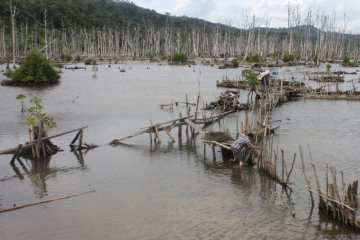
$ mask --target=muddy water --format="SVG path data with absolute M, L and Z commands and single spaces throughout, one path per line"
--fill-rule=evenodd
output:
M 19 104 L 15 99 L 19 93 L 31 94 L 35 93 L 42 97 L 46 112 L 55 117 L 58 127 L 49 134 L 83 126 L 90 126 L 85 130 L 84 141 L 102 146 L 83 154 L 83 158 L 70 153 L 68 145 L 73 136 L 69 135 L 55 139 L 54 143 L 66 150 L 53 156 L 47 164 L 37 166 L 25 162 L 26 170 L 17 163 L 18 175 L 9 164 L 11 156 L 0 156 L 0 206 L 5 207 L 63 195 L 91 190 L 96 190 L 90 194 L 6 213 L 0 214 L 0 239 L 210 239 L 295 239 L 358 238 L 355 233 L 318 214 L 317 207 L 311 212 L 310 200 L 301 171 L 300 162 L 296 162 L 292 178 L 294 189 L 291 195 L 284 193 L 274 182 L 259 174 L 256 168 L 246 168 L 224 164 L 218 151 L 216 161 L 212 160 L 210 149 L 206 149 L 206 155 L 200 140 L 192 141 L 185 136 L 170 145 L 165 134 L 160 145 L 149 144 L 149 136 L 145 135 L 129 140 L 127 145 L 111 147 L 105 144 L 113 139 L 130 134 L 149 124 L 149 120 L 160 122 L 177 118 L 179 113 L 186 110 L 179 106 L 172 112 L 161 110 L 159 105 L 173 101 L 184 101 L 187 93 L 190 102 L 195 102 L 198 91 L 205 102 L 213 100 L 222 89 L 216 89 L 215 83 L 224 77 L 239 78 L 240 69 L 219 70 L 208 66 L 184 67 L 160 66 L 141 63 L 124 63 L 120 65 L 100 66 L 95 78 L 91 69 L 74 71 L 64 70 L 61 85 L 44 89 L 0 88 L 0 149 L 11 147 L 27 140 L 26 117 L 21 114 Z M 324 164 L 328 163 L 345 173 L 345 181 L 357 179 L 360 168 L 357 143 L 360 137 L 360 106 L 358 102 L 304 100 L 285 104 L 274 111 L 273 118 L 281 127 L 273 141 L 285 151 L 288 163 L 300 145 L 311 145 L 314 157 L 319 162 L 319 170 L 324 177 Z M 234 114 L 209 128 L 215 130 L 228 128 L 232 134 L 236 132 L 236 115 Z M 282 70 L 281 74 L 286 77 L 302 69 L 291 68 Z M 127 72 L 121 73 L 118 68 L 124 68 Z M 177 129 L 171 132 L 177 137 Z

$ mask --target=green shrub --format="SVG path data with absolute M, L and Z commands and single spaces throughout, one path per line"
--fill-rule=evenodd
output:
M 294 56 L 292 54 L 286 53 L 285 55 L 284 53 L 283 60 L 283 61 L 287 63 L 295 61 L 294 60 Z
M 96 59 L 86 59 L 85 61 L 85 65 L 96 65 L 97 63 Z
M 239 68 L 239 60 L 235 58 L 235 60 L 234 58 L 231 62 L 232 66 L 237 68 L 238 66 Z
M 175 52 L 171 57 L 170 62 L 174 64 L 186 64 L 188 60 L 186 54 L 181 52 Z
M 248 62 L 253 63 L 260 63 L 261 61 L 261 56 L 258 54 L 251 54 L 247 56 L 245 60 Z
M 329 63 L 325 65 L 326 69 L 326 72 L 329 73 L 331 69 L 332 65 L 331 67 L 331 63 L 330 65 Z
M 76 63 L 77 62 L 80 62 L 81 60 L 81 58 L 78 54 L 75 58 Z
M 72 61 L 72 56 L 69 54 L 61 54 L 61 59 L 66 62 Z
M 349 59 L 351 58 L 347 55 L 345 55 L 343 59 L 342 65 L 345 66 L 352 66 L 355 64 Z
M 252 69 L 245 69 L 242 71 L 242 75 L 246 80 L 247 84 L 253 89 L 256 88 L 254 87 L 260 84 L 260 80 L 257 77 L 257 76 Z
M 14 81 L 26 83 L 38 83 L 50 81 L 55 81 L 59 80 L 60 76 L 54 68 L 46 58 L 38 51 L 33 50 L 29 52 L 20 68 L 13 71 L 7 71 L 5 74 Z

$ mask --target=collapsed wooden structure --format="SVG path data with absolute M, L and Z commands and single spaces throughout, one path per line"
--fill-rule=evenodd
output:
M 340 75 L 339 73 L 335 74 L 327 73 L 323 74 L 319 74 L 313 73 L 315 74 L 308 74 L 309 81 L 310 80 L 311 80 L 319 82 L 344 82 L 344 75 Z
M 42 129 L 42 127 L 38 128 L 38 130 L 35 128 L 33 140 L 24 144 L 20 144 L 16 147 L 11 148 L 0 151 L 0 155 L 10 154 L 13 155 L 10 163 L 13 164 L 16 159 L 23 156 L 29 158 L 41 160 L 42 159 L 52 155 L 61 150 L 49 140 L 58 137 L 75 132 L 77 132 L 75 137 L 70 144 L 71 151 L 76 151 L 86 149 L 90 149 L 96 147 L 96 145 L 90 144 L 90 145 L 83 142 L 83 132 L 87 127 L 87 126 L 79 128 L 63 132 L 49 136 L 46 136 L 45 132 Z M 78 144 L 74 143 L 78 140 Z
M 352 83 L 352 88 L 348 90 L 340 90 L 338 84 L 344 82 L 344 78 L 342 74 L 338 77 L 332 74 L 314 78 L 316 75 L 309 77 L 311 80 L 315 80 L 319 82 L 320 87 L 314 88 L 306 86 L 304 82 L 294 80 L 288 81 L 276 79 L 271 79 L 268 84 L 263 88 L 273 89 L 277 89 L 277 91 L 283 91 L 283 94 L 287 96 L 287 98 L 291 99 L 300 98 L 313 99 L 317 99 L 356 100 L 360 100 L 360 90 L 355 85 L 354 80 L 350 80 Z M 235 80 L 227 80 L 217 81 L 216 86 L 219 87 L 241 89 L 247 90 L 251 90 L 249 85 L 245 81 Z M 260 89 L 262 88 L 257 88 L 257 92 L 264 91 Z
M 244 103 L 240 103 L 239 99 L 240 93 L 241 92 L 230 91 L 226 91 L 223 93 L 221 93 L 219 97 L 217 97 L 216 101 L 210 102 L 211 103 L 205 105 L 203 109 L 206 110 L 212 110 L 217 109 L 224 112 L 227 111 L 239 111 L 248 110 L 249 108 L 249 104 Z

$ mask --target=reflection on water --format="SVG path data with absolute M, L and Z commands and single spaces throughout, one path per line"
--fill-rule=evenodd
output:
M 84 170 L 88 167 L 85 164 L 83 151 L 79 150 L 80 151 L 73 151 L 73 153 L 77 160 L 78 160 L 79 166 L 71 167 L 64 167 L 60 168 L 56 167 L 51 167 L 51 164 L 50 164 L 52 156 L 43 157 L 40 159 L 28 159 L 24 157 L 19 157 L 12 163 L 10 165 L 17 177 L 21 180 L 25 180 L 26 176 L 31 182 L 35 196 L 38 198 L 42 198 L 48 195 L 48 191 L 46 181 L 52 178 L 56 178 L 57 174 L 61 174 L 65 172 L 75 171 L 80 170 Z M 2 181 L 6 181 L 6 179 L 2 179 Z
M 0 240 L 18 239 L 198 239 L 319 239 L 354 238 L 358 237 L 353 231 L 337 225 L 330 219 L 318 215 L 317 207 L 311 212 L 311 205 L 300 163 L 296 162 L 290 180 L 293 184 L 293 192 L 286 192 L 277 184 L 259 172 L 255 167 L 242 167 L 222 160 L 220 151 L 216 150 L 216 159 L 212 158 L 211 147 L 205 148 L 198 137 L 194 140 L 185 134 L 174 143 L 168 143 L 164 134 L 162 144 L 150 143 L 148 135 L 141 135 L 119 146 L 105 145 L 112 139 L 128 135 L 149 124 L 149 118 L 162 122 L 177 118 L 180 112 L 185 113 L 185 107 L 175 107 L 173 112 L 161 110 L 159 105 L 173 101 L 184 101 L 187 93 L 191 102 L 195 102 L 199 91 L 204 102 L 212 102 L 222 89 L 215 89 L 216 81 L 224 77 L 235 78 L 241 74 L 241 69 L 218 70 L 209 66 L 198 66 L 194 68 L 171 66 L 153 66 L 147 70 L 147 64 L 124 63 L 121 67 L 129 70 L 120 74 L 117 67 L 99 66 L 96 79 L 91 78 L 92 71 L 64 71 L 60 85 L 41 90 L 0 87 L 0 150 L 27 141 L 26 120 L 18 111 L 18 103 L 14 100 L 19 93 L 36 93 L 43 99 L 45 111 L 57 121 L 58 131 L 89 125 L 83 136 L 87 141 L 102 146 L 89 152 L 62 152 L 41 163 L 23 159 L 13 169 L 9 164 L 9 156 L 0 156 L 0 205 L 6 207 L 15 203 L 25 203 L 41 197 L 59 195 L 91 189 L 97 190 L 94 194 L 21 210 L 0 216 Z M 346 173 L 346 182 L 358 177 L 359 170 L 358 151 L 360 108 L 358 103 L 343 101 L 291 101 L 274 110 L 273 117 L 281 127 L 274 137 L 274 146 L 278 145 L 285 150 L 285 159 L 291 160 L 294 153 L 298 153 L 298 145 L 310 143 L 313 148 L 314 158 L 321 164 L 327 163 Z M 230 115 L 207 129 L 213 131 L 229 129 L 229 133 L 236 133 L 236 127 L 241 124 L 243 113 Z M 64 149 L 68 148 L 69 138 L 65 136 L 54 139 L 55 144 Z M 299 73 L 288 71 L 284 68 L 284 76 Z M 241 92 L 241 97 L 246 99 L 246 93 Z M 323 169 L 319 166 L 319 175 Z

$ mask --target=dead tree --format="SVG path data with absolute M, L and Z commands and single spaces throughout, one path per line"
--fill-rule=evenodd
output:
M 11 20 L 12 38 L 12 45 L 13 63 L 13 67 L 15 70 L 16 58 L 16 31 L 15 27 L 16 27 L 15 19 L 18 14 L 18 12 L 16 6 L 13 5 L 11 0 L 10 0 L 9 4 L 11 16 Z

